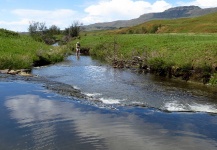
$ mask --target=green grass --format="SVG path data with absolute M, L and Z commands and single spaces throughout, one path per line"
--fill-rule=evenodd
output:
M 80 41 L 83 47 L 91 47 L 91 54 L 94 55 L 104 54 L 105 55 L 113 55 L 115 48 L 118 53 L 118 56 L 121 57 L 121 56 L 127 59 L 131 59 L 131 57 L 138 55 L 146 57 L 151 58 L 159 57 L 166 61 L 169 61 L 179 66 L 184 64 L 189 63 L 193 66 L 197 67 L 205 63 L 211 65 L 217 63 L 217 34 L 125 34 L 121 35 L 107 35 L 93 36 L 95 35 L 81 37 Z
M 47 63 L 54 63 L 60 61 L 64 59 L 64 54 L 66 53 L 66 49 L 62 47 L 57 47 L 49 46 L 43 43 L 37 42 L 27 35 L 19 35 L 18 33 L 2 29 L 0 29 L 0 69 L 15 69 L 28 68 L 32 68 L 32 67 L 36 61 L 40 61 L 40 59 L 44 59 L 47 60 Z
M 216 72 L 215 69 L 217 66 L 217 34 L 101 34 L 97 35 L 91 34 L 86 36 L 81 36 L 80 41 L 82 47 L 89 47 L 91 55 L 96 56 L 107 61 L 111 60 L 115 57 L 120 60 L 131 60 L 135 56 L 140 56 L 143 60 L 147 61 L 147 64 L 151 66 L 154 65 L 159 68 L 160 66 L 164 69 L 170 67 L 177 68 L 181 68 L 182 70 L 186 70 L 185 68 L 191 69 L 192 68 L 200 70 L 203 72 L 208 73 L 206 68 L 210 68 Z M 76 41 L 74 41 L 69 45 L 74 45 Z M 210 75 L 212 73 L 209 71 Z

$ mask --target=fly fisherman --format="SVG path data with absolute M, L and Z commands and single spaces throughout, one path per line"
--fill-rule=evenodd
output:
M 79 56 L 80 54 L 80 43 L 78 41 L 76 44 L 76 55 Z

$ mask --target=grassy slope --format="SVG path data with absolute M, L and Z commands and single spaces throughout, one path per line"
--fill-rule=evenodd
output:
M 118 33 L 146 33 L 146 32 L 150 33 L 154 26 L 155 28 L 155 26 L 159 27 L 157 31 L 155 32 L 160 33 L 217 33 L 217 13 L 211 13 L 213 14 L 205 15 L 200 17 L 190 18 L 185 18 L 169 20 L 155 20 L 138 25 L 133 27 L 121 29 L 114 32 Z
M 54 62 L 63 60 L 64 54 L 64 50 L 59 48 L 52 47 L 39 42 L 34 41 L 32 38 L 26 35 L 20 35 L 14 32 L 2 29 L 0 29 L 0 69 L 16 69 L 27 68 L 31 68 L 34 62 L 38 61 L 43 58 L 44 59 L 48 62 L 52 63 Z

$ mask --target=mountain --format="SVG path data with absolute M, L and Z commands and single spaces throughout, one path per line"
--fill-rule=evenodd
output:
M 119 28 L 128 27 L 134 26 L 148 21 L 155 20 L 164 19 L 168 19 L 187 18 L 185 17 L 189 18 L 199 16 L 201 16 L 215 12 L 217 12 L 217 7 L 215 8 L 209 8 L 203 9 L 197 6 L 182 6 L 180 7 L 176 7 L 168 9 L 163 12 L 155 13 L 150 13 L 141 15 L 139 18 L 128 20 L 121 20 L 110 22 L 101 23 L 97 23 L 85 26 L 84 25 L 84 29 L 88 31 L 93 30 L 100 30 L 115 29 Z
M 110 30 L 109 33 L 120 34 L 139 34 L 158 33 L 217 33 L 217 12 L 216 12 L 205 15 L 189 18 L 182 18 L 172 19 L 156 20 L 152 20 L 135 26 L 117 29 L 115 30 Z

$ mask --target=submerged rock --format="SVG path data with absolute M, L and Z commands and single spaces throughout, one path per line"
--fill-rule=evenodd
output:
M 3 69 L 5 70 L 0 70 L 0 73 L 3 74 L 7 74 L 9 71 L 9 69 Z

